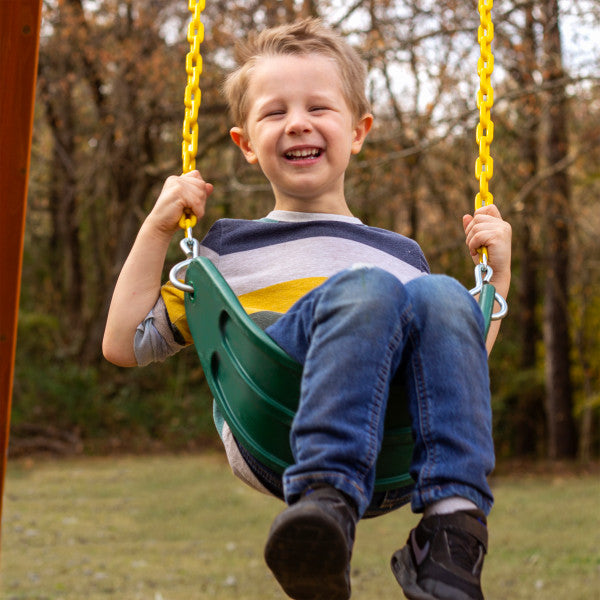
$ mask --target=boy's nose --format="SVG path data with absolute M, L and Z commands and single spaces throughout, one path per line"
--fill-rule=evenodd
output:
M 312 128 L 309 120 L 305 112 L 301 111 L 294 111 L 289 113 L 286 128 L 286 133 L 290 135 L 299 135 L 310 132 Z

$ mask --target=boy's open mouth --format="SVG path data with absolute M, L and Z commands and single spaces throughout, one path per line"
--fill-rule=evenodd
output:
M 304 148 L 302 149 L 298 149 L 287 151 L 284 155 L 286 159 L 294 161 L 295 160 L 301 160 L 314 159 L 318 158 L 322 154 L 322 150 L 318 148 Z

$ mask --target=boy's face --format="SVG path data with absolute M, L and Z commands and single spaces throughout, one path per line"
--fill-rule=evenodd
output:
M 372 115 L 365 115 L 356 124 L 344 95 L 339 70 L 333 60 L 319 54 L 304 55 L 280 55 L 260 58 L 250 73 L 248 93 L 248 118 L 244 129 L 234 127 L 231 131 L 232 139 L 242 150 L 249 163 L 258 163 L 273 187 L 277 209 L 322 212 L 339 212 L 345 204 L 343 188 L 344 176 L 351 154 L 359 152 L 372 123 Z

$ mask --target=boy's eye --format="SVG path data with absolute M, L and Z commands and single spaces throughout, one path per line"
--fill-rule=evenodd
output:
M 269 110 L 264 113 L 263 118 L 264 118 L 283 115 L 286 112 L 282 109 L 271 109 L 273 110 Z
M 284 111 L 270 111 L 261 116 L 262 117 L 258 120 L 262 121 L 267 120 L 265 121 L 277 120 L 281 118 L 284 113 L 282 112 Z

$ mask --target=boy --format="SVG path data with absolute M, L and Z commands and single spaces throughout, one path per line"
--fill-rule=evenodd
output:
M 350 562 L 357 520 L 392 510 L 412 499 L 413 510 L 425 514 L 405 546 L 392 557 L 392 570 L 408 598 L 481 599 L 480 573 L 487 544 L 486 516 L 493 502 L 487 479 L 494 463 L 486 350 L 480 308 L 463 287 L 448 277 L 431 274 L 418 244 L 398 234 L 366 226 L 352 216 L 344 197 L 344 174 L 351 156 L 359 152 L 373 122 L 364 91 L 366 69 L 356 53 L 337 35 L 311 19 L 262 32 L 238 47 L 238 66 L 224 86 L 235 123 L 230 135 L 249 163 L 258 164 L 272 185 L 275 209 L 262 221 L 222 220 L 215 223 L 201 244 L 200 253 L 214 260 L 248 312 L 259 317 L 279 316 L 265 331 L 304 367 L 300 402 L 290 438 L 295 463 L 280 477 L 251 457 L 216 415 L 233 472 L 254 487 L 285 499 L 288 506 L 274 521 L 265 548 L 265 560 L 288 596 L 301 600 L 340 600 L 350 598 Z M 212 187 L 196 171 L 167 179 L 158 200 L 142 226 L 117 283 L 107 322 L 103 350 L 108 360 L 125 367 L 164 359 L 190 341 L 181 300 L 169 285 L 161 287 L 160 277 L 167 248 L 184 209 L 201 218 Z M 416 485 L 382 494 L 373 494 L 375 463 L 380 448 L 389 384 L 397 372 L 406 383 L 416 445 L 410 470 Z M 486 244 L 497 290 L 506 297 L 510 278 L 510 228 L 493 205 L 463 218 L 467 245 L 476 261 L 477 249 Z M 487 342 L 490 350 L 499 326 L 493 324 Z

